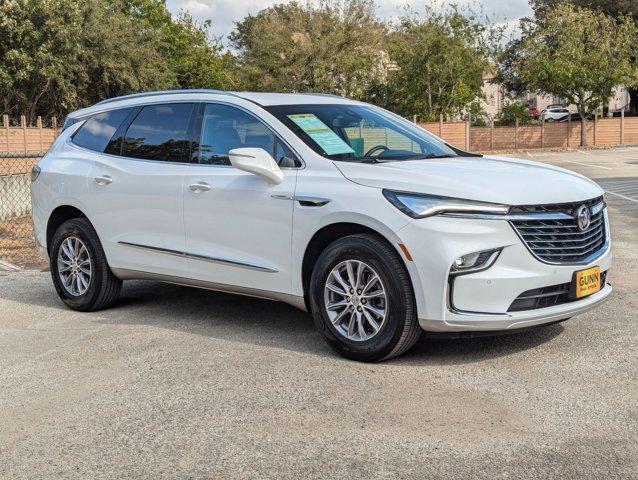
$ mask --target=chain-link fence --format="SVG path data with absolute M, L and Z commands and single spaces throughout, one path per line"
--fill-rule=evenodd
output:
M 43 154 L 30 152 L 26 153 L 0 153 L 0 260 L 24 268 L 36 268 L 44 266 L 43 261 L 36 249 L 31 217 L 30 186 L 30 173 L 34 165 L 38 163 Z

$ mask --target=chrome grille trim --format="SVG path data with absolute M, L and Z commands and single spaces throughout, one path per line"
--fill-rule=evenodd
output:
M 608 248 L 609 241 L 606 225 L 606 210 L 604 200 L 600 197 L 592 200 L 567 204 L 534 206 L 512 207 L 512 214 L 508 214 L 509 223 L 531 253 L 539 260 L 545 263 L 556 264 L 587 264 L 602 255 Z M 583 204 L 589 206 L 591 213 L 591 225 L 585 230 L 581 232 L 577 226 L 574 214 L 577 208 Z M 526 220 L 519 219 L 520 215 L 526 215 Z M 548 219 L 548 215 L 555 215 L 553 219 Z

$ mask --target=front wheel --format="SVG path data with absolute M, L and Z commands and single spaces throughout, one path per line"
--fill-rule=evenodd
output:
M 106 308 L 116 301 L 123 281 L 115 277 L 108 264 L 100 241 L 96 232 L 90 222 L 84 218 L 76 218 L 64 222 L 54 234 L 50 248 L 50 262 L 52 279 L 58 294 L 65 304 L 73 310 L 84 311 L 92 311 Z
M 403 353 L 413 346 L 422 332 L 418 322 L 413 291 L 407 270 L 397 252 L 384 242 L 373 235 L 361 234 L 344 237 L 334 242 L 324 250 L 317 261 L 312 274 L 310 289 L 310 303 L 314 320 L 330 347 L 345 357 L 356 360 L 370 362 L 388 359 Z

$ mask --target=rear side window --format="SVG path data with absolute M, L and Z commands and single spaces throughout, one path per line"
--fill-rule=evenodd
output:
M 177 103 L 179 104 L 170 104 L 152 105 L 144 107 L 129 126 L 123 140 L 121 155 L 134 158 L 178 162 L 185 161 L 188 156 L 188 151 L 190 147 L 190 139 L 188 134 L 189 122 L 194 104 Z
M 132 110 L 129 108 L 124 108 L 105 112 L 94 115 L 73 135 L 72 142 L 78 146 L 99 152 L 103 152 L 109 141 L 120 125 Z

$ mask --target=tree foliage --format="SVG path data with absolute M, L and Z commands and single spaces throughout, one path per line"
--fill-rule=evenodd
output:
M 533 118 L 527 106 L 525 106 L 521 101 L 510 101 L 503 106 L 501 110 L 497 115 L 495 119 L 495 124 L 501 126 L 512 126 L 516 124 L 516 120 L 518 119 L 519 125 L 526 125 L 532 123 Z
M 196 22 L 186 13 L 172 19 L 163 0 L 40 0 L 0 1 L 0 81 L 0 110 L 11 115 L 27 114 L 32 120 L 35 116 L 63 115 L 70 111 L 112 96 L 154 89 L 199 87 L 226 88 L 237 86 L 233 57 L 208 35 L 208 25 Z
M 502 32 L 472 12 L 463 12 L 454 7 L 444 10 L 427 9 L 425 15 L 411 15 L 402 19 L 399 26 L 391 35 L 389 45 L 390 56 L 396 64 L 397 70 L 389 80 L 391 101 L 400 113 L 407 116 L 417 115 L 424 120 L 437 120 L 441 114 L 448 116 L 460 115 L 468 105 L 482 97 L 483 75 L 490 67 L 490 59 Z
M 249 87 L 258 90 L 334 93 L 359 98 L 373 82 L 382 75 L 382 52 L 385 28 L 375 15 L 372 0 L 320 0 L 316 2 L 278 4 L 238 21 L 230 39 L 238 52 Z
M 634 20 L 638 22 L 638 2 L 635 0 L 568 0 L 575 6 L 587 8 L 594 10 L 599 10 L 611 16 L 616 17 L 626 15 L 631 16 Z M 559 4 L 565 2 L 565 0 L 529 0 L 536 14 L 540 16 L 544 15 L 546 11 Z
M 503 77 L 510 79 L 510 84 L 519 84 L 534 92 L 552 94 L 576 105 L 583 119 L 607 103 L 613 95 L 614 88 L 619 85 L 634 85 L 637 81 L 637 71 L 634 63 L 637 33 L 636 27 L 629 17 L 612 18 L 599 11 L 594 11 L 574 6 L 568 3 L 562 3 L 547 10 L 543 16 L 523 23 L 523 36 L 514 47 L 508 50 L 507 62 L 501 63 Z M 580 142 L 586 144 L 585 128 Z

